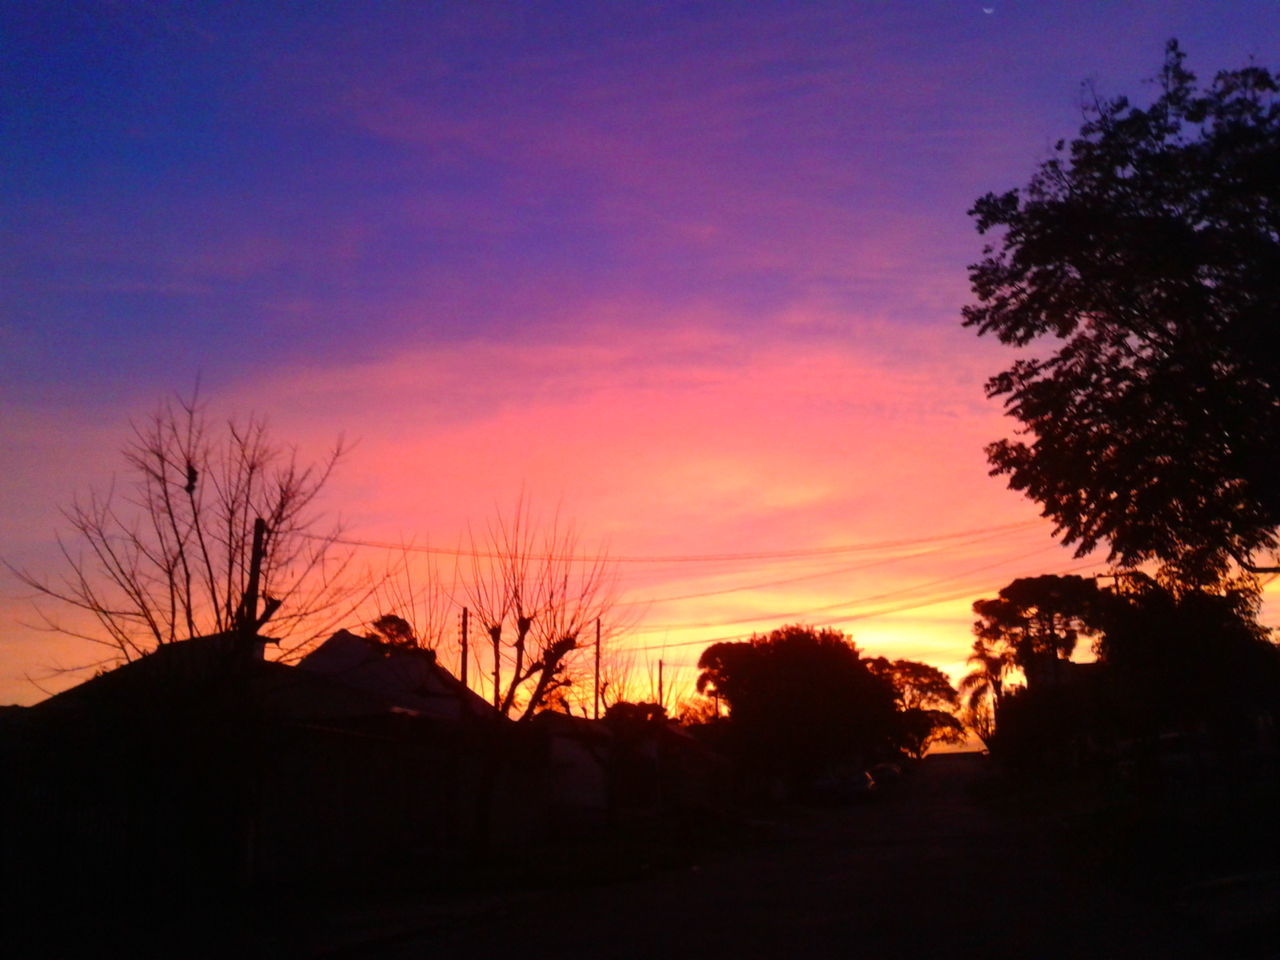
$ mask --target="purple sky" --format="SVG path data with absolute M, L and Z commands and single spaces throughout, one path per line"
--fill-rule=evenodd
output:
M 341 431 L 362 443 L 336 495 L 365 535 L 455 536 L 461 522 L 527 488 L 566 505 L 620 553 L 799 548 L 933 534 L 1031 519 L 1036 510 L 985 475 L 980 445 L 1006 430 L 980 386 L 1007 358 L 957 325 L 980 242 L 964 212 L 981 193 L 1023 184 L 1055 140 L 1079 129 L 1083 82 L 1143 100 L 1167 39 L 1177 36 L 1201 76 L 1256 59 L 1273 67 L 1280 37 L 1280 4 L 1269 2 L 842 2 L 838 3 L 274 4 L 18 3 L 0 10 L 0 438 L 12 460 L 1 483 L 0 552 L 19 563 L 47 569 L 59 503 L 111 477 L 129 418 L 196 382 L 219 409 L 265 411 L 284 437 L 318 445 Z M 966 596 L 927 623 L 852 629 L 957 670 L 968 643 Z M 51 650 L 19 626 L 22 591 L 4 580 L 0 701 L 37 697 L 21 686 Z M 655 622 L 705 622 L 790 611 L 799 598 L 741 592 L 713 609 L 654 611 Z M 1043 528 L 1036 534 L 1050 556 L 993 569 L 977 591 L 1066 562 Z M 876 583 L 819 585 L 798 610 L 875 594 Z M 932 582 L 962 561 L 944 554 L 936 568 L 905 569 L 897 588 Z M 655 576 L 638 589 L 674 596 L 681 575 Z

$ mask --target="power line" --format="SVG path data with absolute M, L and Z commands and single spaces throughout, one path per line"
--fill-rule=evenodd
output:
M 898 556 L 868 560 L 851 565 L 845 565 L 796 576 L 719 589 L 673 596 L 621 602 L 617 606 L 648 606 L 691 599 L 697 599 L 777 586 L 840 575 L 874 567 L 882 567 L 936 554 L 961 546 L 976 544 L 1008 532 L 1002 530 L 983 534 L 970 539 Z
M 987 592 L 972 588 L 949 594 L 863 612 L 810 625 L 820 628 L 924 608 L 946 602 L 971 596 L 976 592 Z M 757 632 L 752 632 L 712 638 L 635 646 L 628 646 L 623 649 L 630 651 L 641 652 L 737 641 L 749 639 Z M 1064 575 L 1081 570 L 1093 565 L 1091 561 L 1058 571 L 1056 575 Z M 758 620 L 780 619 L 763 615 Z
M 743 562 L 761 560 L 805 558 L 890 549 L 959 540 L 983 534 L 992 534 L 1037 526 L 1042 521 L 1032 520 L 926 537 L 779 551 L 691 555 L 626 555 L 610 556 L 607 552 L 589 555 L 515 555 L 501 551 L 452 549 L 342 537 L 328 537 L 316 534 L 299 534 L 305 537 L 339 545 L 447 556 L 486 559 L 553 560 L 564 562 L 672 563 Z
M 945 583 L 949 583 L 996 567 L 1015 562 L 1053 550 L 1054 546 L 1040 548 L 1019 556 L 1003 558 L 997 561 L 968 569 L 955 574 L 911 586 L 872 595 L 851 599 L 798 611 L 746 617 L 735 620 L 719 620 L 695 623 L 664 624 L 641 628 L 633 632 L 638 634 L 671 630 L 696 628 L 752 622 L 762 619 L 769 620 L 785 620 L 838 609 L 854 605 L 915 592 Z

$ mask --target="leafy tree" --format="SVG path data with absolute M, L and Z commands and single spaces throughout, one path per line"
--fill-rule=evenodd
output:
M 1035 357 L 1026 354 L 986 383 L 988 396 L 1001 397 L 1029 440 L 999 440 L 986 449 L 994 471 L 1040 504 L 1066 543 L 1076 544 L 1081 555 L 1104 543 L 1112 559 L 1130 567 L 1154 559 L 1187 583 L 1213 583 L 1235 562 L 1250 568 L 1257 553 L 1276 550 L 1280 507 L 1280 322 L 1280 106 L 1275 75 L 1256 65 L 1219 73 L 1207 87 L 1199 87 L 1175 41 L 1170 41 L 1158 79 L 1159 95 L 1147 108 L 1095 97 L 1077 139 L 1059 142 L 1025 189 L 984 195 L 971 210 L 979 232 L 1000 235 L 969 272 L 977 303 L 964 308 L 964 324 L 1018 348 L 1056 340 L 1056 353 Z
M 960 685 L 967 691 L 967 721 L 989 746 L 1013 762 L 1033 766 L 1061 759 L 1083 733 L 1129 738 L 1154 735 L 1165 730 L 1208 731 L 1228 746 L 1249 736 L 1258 714 L 1274 710 L 1280 701 L 1280 651 L 1257 620 L 1260 596 L 1252 577 L 1241 577 L 1211 591 L 1132 572 L 1118 575 L 1114 586 L 1105 590 L 1080 577 L 1039 577 L 1013 581 L 994 599 L 978 601 L 974 663 L 978 666 Z M 1097 664 L 1072 669 L 1066 660 L 1081 635 L 1093 636 Z M 1009 669 L 1017 667 L 1026 674 L 1026 687 L 1010 689 L 1002 683 Z
M 271 618 L 273 634 L 298 646 L 331 632 L 371 592 L 368 577 L 351 571 L 351 554 L 335 550 L 338 527 L 324 528 L 315 503 L 344 451 L 340 443 L 324 458 L 310 465 L 299 461 L 296 451 L 273 439 L 264 420 L 254 417 L 213 427 L 195 398 L 163 402 L 149 418 L 133 426 L 133 435 L 123 450 L 128 480 L 104 492 L 95 490 L 63 511 L 74 536 L 58 539 L 64 561 L 62 574 L 54 579 L 21 569 L 13 572 L 37 593 L 37 609 L 49 628 L 99 644 L 107 651 L 102 665 L 132 660 L 173 641 L 248 627 L 256 630 Z M 263 520 L 258 584 L 252 585 L 255 520 Z M 47 612 L 40 600 L 52 601 L 73 614 L 71 622 Z M 247 609 L 249 599 L 265 598 L 263 611 Z
M 1280 652 L 1270 640 L 1270 631 L 1257 622 L 1261 598 L 1251 583 L 1245 582 L 1220 592 L 1172 589 L 1141 573 L 1120 577 L 1114 590 L 1108 592 L 1101 635 L 1094 648 L 1110 675 L 1116 710 L 1128 734 L 1152 733 L 1171 726 L 1187 728 L 1206 723 L 1222 734 L 1247 722 L 1258 710 L 1274 709 L 1280 699 Z
M 967 662 L 973 669 L 960 680 L 959 691 L 966 709 L 977 709 L 980 703 L 988 703 L 992 713 L 998 707 L 1004 692 L 1004 681 L 1017 667 L 1012 648 L 1001 643 L 994 643 L 979 636 L 973 643 Z
M 995 739 L 995 722 L 996 706 L 991 699 L 984 697 L 969 698 L 962 705 L 959 716 L 964 727 L 980 740 L 986 748 L 991 749 Z
M 831 764 L 857 761 L 889 746 L 894 734 L 894 690 L 889 683 L 871 671 L 852 641 L 837 630 L 790 625 L 744 642 L 712 644 L 699 659 L 698 693 L 717 696 L 729 707 L 730 747 L 741 764 L 753 773 L 783 776 L 797 781 L 817 774 Z
M 1046 575 L 1015 580 L 1000 590 L 997 598 L 977 600 L 972 607 L 979 618 L 972 627 L 978 638 L 971 661 L 978 659 L 999 698 L 998 681 L 1010 662 L 1023 671 L 1028 687 L 1055 682 L 1061 661 L 1069 660 L 1080 634 L 1092 632 L 1098 615 L 1098 588 L 1091 578 Z M 979 684 L 976 680 L 965 684 L 972 690 Z
M 889 660 L 879 656 L 867 661 L 868 668 L 876 675 L 887 681 L 894 690 L 896 702 L 900 710 L 923 709 L 950 709 L 957 705 L 957 693 L 946 673 L 931 665 L 911 660 Z
M 422 646 L 412 627 L 405 619 L 395 614 L 382 614 L 371 625 L 374 631 L 374 638 L 391 647 L 410 649 L 416 649 Z
M 720 718 L 717 709 L 717 702 L 709 697 L 695 695 L 678 700 L 676 712 L 676 719 L 679 724 L 685 727 L 699 727 L 718 722 Z
M 958 706 L 958 694 L 945 673 L 931 665 L 915 661 L 874 658 L 866 662 L 872 673 L 887 682 L 893 690 L 898 711 L 897 723 L 899 743 L 908 754 L 920 759 L 934 743 L 961 743 L 965 737 L 964 726 L 952 712 Z
M 964 722 L 954 714 L 945 710 L 918 708 L 910 708 L 900 713 L 898 718 L 899 740 L 902 749 L 910 756 L 916 759 L 923 758 L 930 748 L 936 744 L 943 743 L 955 745 L 964 743 L 967 737 Z
M 979 636 L 974 642 L 967 662 L 972 668 L 961 680 L 958 688 L 961 701 L 961 716 L 964 723 L 989 749 L 992 745 L 995 729 L 995 719 L 1004 698 L 1006 677 L 1017 668 L 1013 648 L 1002 643 L 994 643 Z
M 604 717 L 605 721 L 616 728 L 631 728 L 665 724 L 667 720 L 667 712 L 660 704 L 649 702 L 641 702 L 617 701 L 609 706 Z

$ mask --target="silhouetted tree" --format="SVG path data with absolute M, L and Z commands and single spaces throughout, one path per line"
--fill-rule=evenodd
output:
M 717 709 L 717 701 L 713 698 L 696 694 L 679 700 L 676 712 L 676 719 L 682 726 L 691 727 L 702 726 L 716 722 L 720 719 Z
M 522 498 L 511 515 L 499 515 L 483 538 L 471 537 L 471 572 L 463 576 L 465 595 L 475 623 L 480 627 L 471 641 L 474 651 L 488 658 L 495 707 L 504 715 L 527 719 L 553 699 L 567 712 L 566 688 L 593 682 L 581 655 L 595 644 L 595 621 L 600 620 L 605 638 L 616 632 L 614 570 L 605 553 L 581 555 L 576 531 L 557 517 L 539 523 Z
M 966 661 L 972 669 L 961 679 L 958 688 L 960 697 L 962 723 L 990 749 L 994 738 L 996 718 L 1004 696 L 1006 679 L 1017 667 L 1013 648 L 1003 643 L 993 642 L 979 637 L 973 642 L 972 651 Z
M 389 646 L 403 648 L 419 648 L 419 641 L 411 625 L 403 618 L 395 614 L 384 614 L 371 623 L 376 639 Z
M 943 710 L 919 708 L 910 708 L 901 712 L 898 717 L 898 742 L 902 750 L 915 759 L 923 758 L 930 748 L 937 744 L 963 744 L 967 738 L 965 724 L 954 714 Z
M 1007 645 L 986 640 L 979 636 L 973 643 L 967 662 L 972 668 L 961 680 L 958 688 L 965 710 L 977 711 L 986 704 L 986 712 L 993 714 L 998 707 L 1004 691 L 1005 678 L 1017 667 L 1013 649 Z
M 964 727 L 980 740 L 987 749 L 991 749 L 994 740 L 996 707 L 993 701 L 985 697 L 975 697 L 971 696 L 962 703 L 959 718 Z
M 63 511 L 75 537 L 58 540 L 65 566 L 60 577 L 50 578 L 22 569 L 13 572 L 41 597 L 88 616 L 70 624 L 37 607 L 49 628 L 99 644 L 110 651 L 103 663 L 130 661 L 162 645 L 187 638 L 227 631 L 263 618 L 246 609 L 256 517 L 266 521 L 259 587 L 267 615 L 279 608 L 272 620 L 272 634 L 301 644 L 327 634 L 367 596 L 371 588 L 368 575 L 354 575 L 350 553 L 335 550 L 338 527 L 323 528 L 315 503 L 344 451 L 341 443 L 315 464 L 302 464 L 294 450 L 274 440 L 263 419 L 230 420 L 219 430 L 209 427 L 203 407 L 193 398 L 163 402 L 147 420 L 133 425 L 133 435 L 122 451 L 131 477 L 124 493 L 94 491 Z
M 1024 673 L 1028 687 L 1054 683 L 1060 670 L 1059 664 L 1070 659 L 1080 634 L 1091 632 L 1098 615 L 1099 594 L 1095 582 L 1090 578 L 1046 575 L 1015 580 L 1000 590 L 997 598 L 976 600 L 972 608 L 979 618 L 972 627 L 978 638 L 971 661 L 990 659 L 994 665 L 1007 657 Z M 987 673 L 988 677 L 998 678 L 998 674 Z
M 866 661 L 871 672 L 889 684 L 893 691 L 897 708 L 897 740 L 902 749 L 913 757 L 921 758 L 934 743 L 961 743 L 965 738 L 964 726 L 952 711 L 958 706 L 958 695 L 948 676 L 937 668 L 921 662 L 906 660 L 891 660 L 881 657 Z
M 699 658 L 698 693 L 716 695 L 729 709 L 728 726 L 730 746 L 740 764 L 753 774 L 784 777 L 799 782 L 833 764 L 857 762 L 889 747 L 895 731 L 894 691 L 890 683 L 871 672 L 853 642 L 839 631 L 792 625 L 740 642 L 713 644 Z
M 1132 106 L 1126 98 L 1092 101 L 1078 138 L 1058 146 L 1024 189 L 982 196 L 971 211 L 980 233 L 1000 232 L 969 274 L 978 303 L 964 308 L 964 323 L 1019 349 L 1048 337 L 1059 341 L 1055 354 L 1035 358 L 1025 355 L 987 383 L 987 395 L 1002 398 L 1030 441 L 1000 440 L 986 448 L 993 470 L 1037 502 L 1081 556 L 1101 543 L 1125 567 L 1156 559 L 1188 583 L 1212 583 L 1227 572 L 1233 560 L 1249 568 L 1256 554 L 1276 549 L 1280 494 L 1280 260 L 1280 105 L 1273 73 L 1254 65 L 1221 73 L 1204 89 L 1184 66 L 1184 55 L 1171 40 L 1159 78 L 1160 95 L 1146 109 Z
M 1080 576 L 1044 576 L 1016 579 L 999 591 L 997 597 L 975 601 L 972 607 L 979 618 L 972 627 L 976 637 L 968 662 L 972 668 L 959 684 L 963 723 L 992 750 L 1006 718 L 1052 713 L 1051 708 L 1042 706 L 1052 698 L 1042 696 L 1032 707 L 1023 695 L 1017 706 L 1007 710 L 1011 696 L 1019 690 L 1008 685 L 1011 675 L 1021 671 L 1028 687 L 1040 692 L 1059 686 L 1081 633 L 1096 635 L 1101 601 L 1095 581 Z M 1004 743 L 1026 731 L 1009 731 Z
M 460 608 L 454 597 L 459 593 L 457 560 L 444 572 L 432 554 L 418 551 L 410 544 L 404 544 L 399 551 L 388 553 L 384 573 L 376 579 L 369 604 L 373 610 L 390 611 L 403 620 L 417 647 L 441 652 L 444 647 L 451 653 L 461 655 L 458 641 Z M 461 675 L 460 663 L 456 672 Z
M 1280 704 L 1280 652 L 1258 620 L 1259 594 L 1253 576 L 1243 576 L 1209 590 L 1189 586 L 1175 578 L 1162 581 L 1139 572 L 1116 574 L 1114 586 L 1105 590 L 1082 578 L 1040 577 L 1014 581 L 995 599 L 975 602 L 978 668 L 968 701 L 973 727 L 996 753 L 1018 766 L 1058 765 L 1081 754 L 1086 736 L 1105 740 L 1153 738 L 1166 731 L 1212 735 L 1219 745 L 1233 745 L 1251 737 L 1260 717 L 1274 715 Z M 1080 665 L 1066 662 L 1079 634 L 1092 635 L 1098 664 Z M 1000 688 L 1005 656 L 1026 674 L 1027 687 Z
M 872 673 L 884 679 L 892 686 L 899 709 L 950 709 L 957 705 L 957 693 L 946 673 L 931 665 L 906 659 L 890 661 L 882 656 L 865 661 Z
M 649 702 L 639 702 L 617 701 L 610 706 L 603 717 L 613 727 L 639 727 L 665 723 L 667 719 L 666 710 L 660 704 Z
M 1280 708 L 1280 653 L 1270 639 L 1270 631 L 1257 622 L 1261 597 L 1248 579 L 1218 592 L 1174 589 L 1136 572 L 1119 579 L 1114 590 L 1108 593 L 1103 632 L 1094 648 L 1108 672 L 1117 715 L 1127 735 L 1152 734 L 1168 728 L 1191 729 L 1206 725 L 1225 738 L 1237 735 L 1259 713 Z

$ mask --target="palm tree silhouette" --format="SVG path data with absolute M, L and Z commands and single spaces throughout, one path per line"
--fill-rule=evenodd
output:
M 984 638 L 979 638 L 973 642 L 973 650 L 966 662 L 974 668 L 960 680 L 958 687 L 964 705 L 972 710 L 977 710 L 985 703 L 989 703 L 992 709 L 998 709 L 1004 690 L 1004 680 L 1017 666 L 1017 654 L 1011 646 L 1004 644 L 997 645 Z

